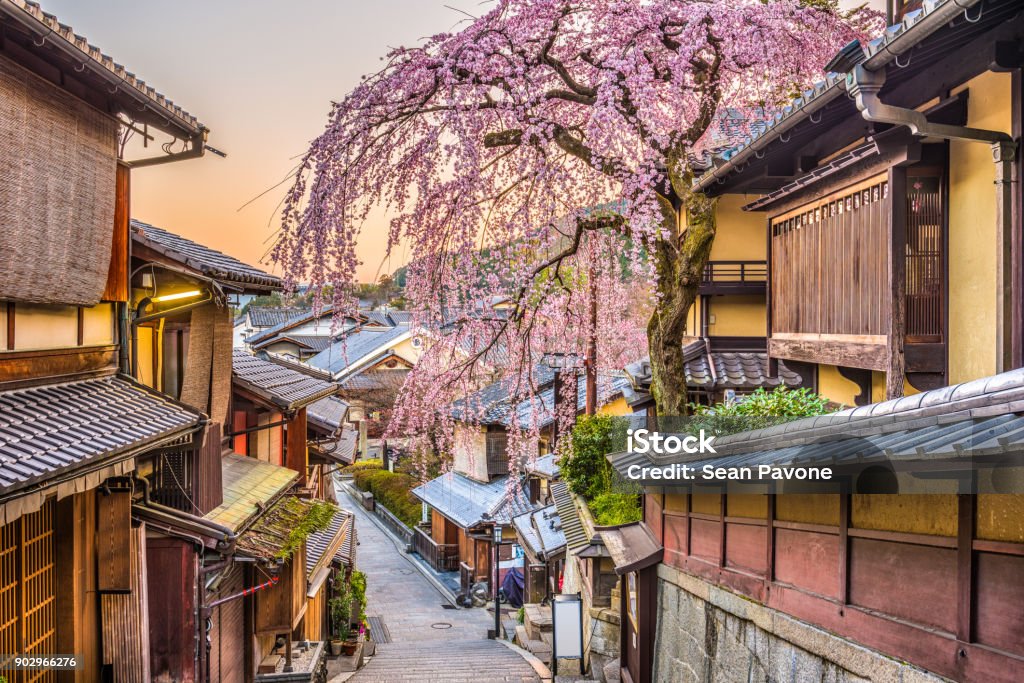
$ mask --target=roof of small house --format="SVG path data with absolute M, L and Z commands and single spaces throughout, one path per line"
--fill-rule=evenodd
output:
M 510 395 L 508 380 L 500 380 L 484 387 L 469 396 L 452 402 L 449 409 L 456 420 L 483 425 L 498 425 L 510 427 L 515 419 L 521 427 L 529 427 L 535 422 L 540 429 L 546 427 L 554 421 L 554 394 L 553 373 L 550 369 L 542 370 L 543 365 L 539 365 L 534 380 L 540 390 L 533 396 L 514 403 Z M 629 386 L 629 380 L 623 372 L 602 374 L 598 378 L 598 405 L 605 405 L 622 395 Z M 577 384 L 577 412 L 584 411 L 586 404 L 586 383 L 580 380 Z
M 91 85 L 104 88 L 134 120 L 145 122 L 161 130 L 176 131 L 179 137 L 187 138 L 200 135 L 206 128 L 192 115 L 106 54 L 53 15 L 44 11 L 37 2 L 29 0 L 9 0 L 0 4 L 0 23 L 14 25 L 31 36 L 35 47 L 74 68 L 77 73 L 75 78 Z
M 600 534 L 601 539 L 614 564 L 616 573 L 620 575 L 646 568 L 661 561 L 664 549 L 644 522 L 639 521 L 611 527 L 596 527 L 595 531 Z
M 477 481 L 452 470 L 411 490 L 414 495 L 462 528 L 468 529 L 485 522 L 509 523 L 513 517 L 534 508 L 520 478 L 510 481 L 508 476 L 499 477 L 486 483 Z
M 307 577 L 311 579 L 316 572 L 322 568 L 329 566 L 332 561 L 336 560 L 340 563 L 347 564 L 351 557 L 351 537 L 354 533 L 354 515 L 350 512 L 339 508 L 334 514 L 327 528 L 309 535 L 306 540 L 306 565 Z M 350 547 L 347 557 L 342 552 L 347 540 Z
M 307 363 L 314 367 L 329 371 L 337 377 L 360 366 L 392 345 L 399 343 L 406 336 L 410 334 L 410 327 L 406 325 L 396 325 L 392 327 L 378 328 L 366 327 L 350 332 L 340 339 L 332 343 L 328 348 L 309 359 Z
M 334 309 L 332 305 L 322 306 L 319 310 L 309 309 L 299 309 L 292 315 L 277 322 L 271 326 L 256 332 L 245 340 L 256 348 L 265 346 L 288 331 L 310 322 L 324 320 L 329 320 L 322 329 L 322 334 L 310 335 L 330 338 L 352 329 L 359 323 L 365 321 L 365 314 L 359 313 L 356 318 L 346 317 L 336 328 L 333 321 Z
M 286 492 L 298 478 L 299 473 L 287 468 L 271 464 L 258 459 L 231 453 L 222 458 L 222 474 L 223 502 L 204 516 L 207 519 L 236 531 L 245 527 L 268 505 Z
M 133 219 L 131 223 L 132 240 L 137 243 L 145 246 L 214 280 L 239 286 L 245 289 L 256 289 L 264 291 L 282 288 L 283 284 L 280 278 L 247 264 L 233 257 L 158 227 Z
M 566 544 L 566 539 L 562 529 L 561 521 L 555 505 L 548 506 L 514 517 L 512 523 L 522 541 L 530 550 L 534 556 L 546 560 L 550 559 L 564 551 Z
M 350 405 L 345 401 L 333 395 L 315 401 L 307 406 L 307 419 L 316 426 L 333 434 L 343 427 Z
M 300 408 L 337 393 L 339 389 L 338 385 L 283 366 L 282 364 L 254 356 L 242 350 L 235 349 L 233 353 L 233 382 L 285 410 Z
M 1024 449 L 1024 396 L 1024 368 L 997 375 L 887 401 L 719 437 L 715 441 L 716 457 L 687 456 L 686 463 L 698 469 L 706 464 L 722 467 L 742 467 L 802 465 L 863 466 L 873 463 L 897 462 L 908 468 L 915 462 L 942 461 L 945 469 L 953 472 L 982 463 L 1018 462 Z M 610 455 L 609 459 L 615 469 L 625 477 L 631 465 L 648 466 L 654 464 L 647 454 L 625 452 Z M 677 459 L 659 459 L 658 465 L 665 465 Z M 640 484 L 657 484 L 644 479 Z
M 86 467 L 92 468 L 106 461 L 112 462 L 169 439 L 186 434 L 204 420 L 203 414 L 125 377 L 112 376 L 0 392 L 0 492 L 12 491 Z
M 771 388 L 779 386 L 798 387 L 802 385 L 803 378 L 787 366 L 781 359 L 778 363 L 778 374 L 770 377 L 768 355 L 760 352 L 726 351 L 708 351 L 703 339 L 684 345 L 684 363 L 686 383 L 689 388 L 710 390 L 715 388 L 749 390 L 761 387 Z M 646 357 L 626 366 L 625 370 L 633 391 L 630 402 L 635 403 L 648 398 L 652 379 L 650 359 Z
M 535 474 L 549 479 L 553 479 L 558 477 L 560 473 L 560 468 L 557 462 L 557 457 L 555 453 L 549 453 L 542 456 L 537 457 L 533 464 L 528 464 L 527 469 L 528 474 Z
M 344 427 L 333 440 L 315 443 L 311 445 L 311 452 L 337 464 L 347 465 L 354 463 L 358 442 L 358 432 L 354 429 Z
M 560 481 L 551 483 L 550 491 L 561 522 L 561 529 L 566 541 L 566 546 L 570 552 L 575 552 L 590 544 L 591 539 L 581 519 L 581 514 L 576 501 L 566 482 Z
M 409 371 L 408 365 L 390 350 L 378 355 L 381 361 L 393 356 L 401 361 L 400 366 L 393 369 L 377 367 L 380 361 L 376 360 L 370 360 L 354 371 L 339 381 L 343 393 L 378 391 L 396 392 L 402 388 Z
M 253 327 L 260 328 L 269 328 L 288 321 L 307 312 L 308 309 L 293 307 L 253 306 L 250 305 L 247 310 L 248 320 Z

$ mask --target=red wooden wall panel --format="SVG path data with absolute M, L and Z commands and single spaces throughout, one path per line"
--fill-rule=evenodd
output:
M 850 542 L 850 602 L 856 605 L 881 611 L 890 615 L 954 632 L 956 628 L 956 591 L 957 559 L 955 550 L 903 543 L 856 538 Z
M 763 575 L 767 567 L 767 557 L 765 549 L 767 527 L 758 526 L 739 524 L 727 524 L 726 537 L 726 566 L 733 567 Z
M 976 639 L 981 643 L 1012 652 L 1024 652 L 1024 614 L 1020 611 L 1024 601 L 1024 557 L 986 553 L 976 554 L 976 581 L 977 591 L 974 608 L 975 614 L 974 626 Z
M 794 585 L 811 592 L 832 597 L 838 597 L 838 585 L 837 570 L 839 562 L 839 538 L 835 535 L 778 528 L 776 532 L 775 555 L 775 574 L 778 581 Z

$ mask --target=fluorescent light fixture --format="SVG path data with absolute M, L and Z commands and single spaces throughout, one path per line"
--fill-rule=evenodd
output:
M 152 299 L 153 303 L 160 303 L 194 297 L 198 296 L 203 293 L 199 290 L 191 290 L 187 291 L 159 296 Z

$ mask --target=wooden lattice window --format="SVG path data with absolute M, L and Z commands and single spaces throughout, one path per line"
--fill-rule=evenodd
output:
M 56 653 L 56 580 L 53 520 L 53 503 L 51 499 L 40 509 L 0 528 L 0 652 L 30 656 L 52 655 Z M 4 671 L 10 683 L 48 683 L 57 679 L 55 671 Z
M 504 432 L 491 432 L 486 435 L 486 451 L 488 475 L 491 477 L 499 476 L 508 474 L 509 467 L 507 447 L 507 434 Z

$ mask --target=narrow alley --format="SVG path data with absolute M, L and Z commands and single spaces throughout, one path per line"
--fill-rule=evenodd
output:
M 366 666 L 347 680 L 353 683 L 389 683 L 403 681 L 459 683 L 540 682 L 541 678 L 530 663 L 511 647 L 486 638 L 488 628 L 492 626 L 492 613 L 484 609 L 455 609 L 415 566 L 396 541 L 379 527 L 375 518 L 339 488 L 338 499 L 341 505 L 355 513 L 359 532 L 358 560 L 360 568 L 367 574 L 368 614 L 375 626 L 383 621 L 387 642 L 377 641 L 376 654 Z

